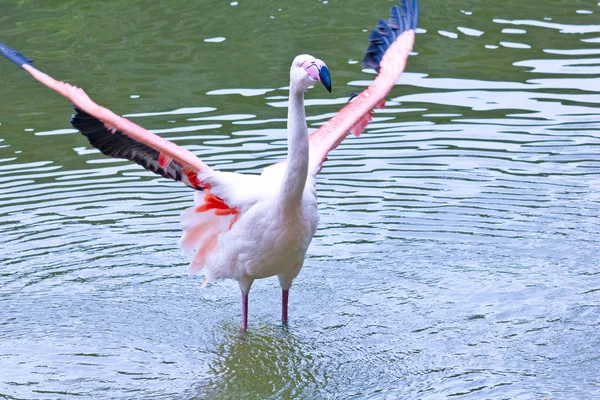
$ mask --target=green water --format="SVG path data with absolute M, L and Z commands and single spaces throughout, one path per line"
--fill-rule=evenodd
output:
M 202 278 L 186 277 L 188 258 L 178 250 L 179 213 L 192 203 L 190 190 L 124 161 L 106 159 L 69 126 L 72 105 L 5 60 L 0 60 L 0 398 L 32 399 L 83 398 L 271 399 L 444 399 L 600 399 L 600 277 L 598 269 L 600 194 L 600 2 L 472 1 L 422 2 L 415 52 L 387 104 L 360 138 L 348 138 L 330 157 L 318 181 L 321 222 L 304 267 L 291 290 L 289 327 L 279 326 L 279 288 L 276 278 L 256 282 L 251 293 L 249 333 L 241 336 L 238 283 L 223 280 L 201 289 Z M 394 2 L 172 1 L 20 1 L 0 1 L 0 40 L 35 60 L 35 66 L 55 77 L 84 88 L 94 100 L 185 147 L 216 169 L 253 173 L 286 157 L 285 124 L 289 65 L 296 54 L 309 53 L 324 60 L 332 73 L 333 95 L 318 86 L 306 93 L 309 129 L 315 129 L 339 109 L 350 93 L 364 88 L 375 76 L 359 67 L 369 31 Z

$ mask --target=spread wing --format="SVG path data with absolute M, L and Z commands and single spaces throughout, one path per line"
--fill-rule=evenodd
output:
M 184 250 L 194 251 L 195 255 L 189 269 L 191 274 L 199 271 L 217 251 L 219 236 L 230 229 L 241 215 L 240 204 L 232 204 L 217 194 L 227 194 L 233 188 L 241 186 L 239 180 L 242 175 L 217 173 L 190 152 L 159 136 L 154 134 L 92 101 L 83 90 L 66 83 L 58 81 L 33 67 L 31 61 L 12 49 L 0 43 L 0 53 L 30 73 L 35 79 L 69 99 L 75 106 L 76 112 L 71 121 L 72 125 L 88 138 L 90 144 L 108 156 L 127 159 L 135 162 L 147 169 L 170 179 L 180 181 L 197 190 L 195 198 L 195 206 L 184 211 L 181 217 L 183 232 L 180 244 Z
M 413 47 L 418 17 L 418 5 L 417 0 L 403 0 L 402 6 L 393 6 L 390 11 L 390 17 L 388 21 L 380 20 L 377 28 L 373 30 L 369 38 L 370 44 L 363 60 L 363 66 L 375 69 L 379 74 L 371 85 L 317 130 L 309 135 L 310 154 L 309 171 L 314 175 L 318 173 L 329 152 L 336 147 L 350 132 L 358 136 L 371 120 L 374 107 L 382 107 L 385 103 L 385 97 L 397 81 L 400 75 L 404 71 L 408 57 Z
M 91 145 L 97 148 L 104 154 L 112 157 L 123 158 L 136 162 L 145 168 L 164 177 L 180 181 L 195 189 L 200 190 L 210 187 L 208 183 L 202 181 L 199 177 L 212 175 L 212 169 L 205 164 L 192 153 L 185 149 L 159 136 L 154 134 L 134 123 L 93 102 L 83 90 L 69 84 L 56 80 L 32 66 L 32 61 L 0 42 L 0 53 L 27 71 L 37 80 L 70 100 L 75 106 L 76 113 L 71 120 L 74 127 L 87 137 Z

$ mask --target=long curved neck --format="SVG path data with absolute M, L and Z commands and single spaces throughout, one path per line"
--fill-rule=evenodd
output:
M 288 138 L 288 158 L 281 191 L 281 195 L 284 205 L 294 206 L 300 204 L 308 173 L 309 153 L 309 145 L 306 119 L 305 114 L 303 92 L 296 90 L 292 83 L 290 89 L 288 109 L 288 122 L 287 126 Z

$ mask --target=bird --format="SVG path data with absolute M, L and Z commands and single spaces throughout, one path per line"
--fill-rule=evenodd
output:
M 91 145 L 107 156 L 128 159 L 163 177 L 181 182 L 194 190 L 194 205 L 181 213 L 182 235 L 178 244 L 183 250 L 192 253 L 189 274 L 203 272 L 206 278 L 202 286 L 211 280 L 232 279 L 238 281 L 242 299 L 242 330 L 247 331 L 249 293 L 254 280 L 277 276 L 281 289 L 281 323 L 288 324 L 289 290 L 302 267 L 310 243 L 317 229 L 319 218 L 315 183 L 328 154 L 350 133 L 358 137 L 371 120 L 375 108 L 383 108 L 386 97 L 404 70 L 414 43 L 418 17 L 418 0 L 402 0 L 401 4 L 392 6 L 388 20 L 381 19 L 369 36 L 369 45 L 362 63 L 364 67 L 374 69 L 378 74 L 370 86 L 352 99 L 333 117 L 313 132 L 308 133 L 303 94 L 318 81 L 331 93 L 331 74 L 323 61 L 307 54 L 297 55 L 291 64 L 287 121 L 287 159 L 266 167 L 259 176 L 214 170 L 189 151 L 151 132 L 95 103 L 81 88 L 56 80 L 33 66 L 31 60 L 0 42 L 0 53 L 25 70 L 38 81 L 70 100 L 76 109 L 71 121 L 72 125 L 87 137 Z

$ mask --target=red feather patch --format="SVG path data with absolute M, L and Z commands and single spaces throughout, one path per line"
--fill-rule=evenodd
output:
M 204 198 L 204 203 L 196 208 L 195 211 L 199 213 L 211 210 L 215 210 L 215 215 L 219 216 L 223 216 L 235 214 L 240 214 L 235 208 L 231 208 L 220 198 L 210 193 L 207 193 Z
M 168 166 L 173 160 L 172 158 L 167 156 L 162 153 L 159 153 L 158 162 L 159 164 L 163 169 L 168 167 Z

